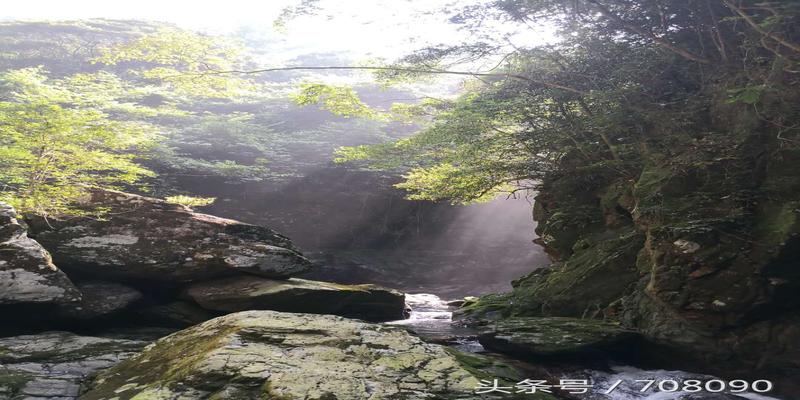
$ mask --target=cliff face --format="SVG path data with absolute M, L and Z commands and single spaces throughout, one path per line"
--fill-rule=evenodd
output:
M 800 151 L 784 146 L 753 114 L 745 113 L 732 118 L 712 121 L 716 133 L 688 136 L 668 152 L 646 152 L 636 175 L 624 177 L 594 173 L 552 174 L 543 184 L 534 208 L 539 244 L 544 246 L 555 262 L 515 281 L 512 293 L 486 296 L 459 311 L 461 319 L 482 321 L 521 316 L 549 316 L 608 319 L 639 331 L 646 339 L 647 357 L 688 369 L 703 369 L 727 376 L 738 375 L 777 379 L 785 391 L 798 390 L 790 380 L 800 372 L 800 290 L 800 177 L 797 172 Z

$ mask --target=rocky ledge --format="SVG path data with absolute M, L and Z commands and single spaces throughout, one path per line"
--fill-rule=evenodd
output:
M 243 276 L 194 284 L 186 290 L 188 296 L 205 309 L 221 312 L 232 312 L 250 310 L 267 310 L 339 315 L 373 321 L 382 321 L 403 319 L 409 317 L 405 311 L 405 296 L 397 291 L 373 285 L 344 285 L 293 278 L 286 280 L 269 280 L 256 277 Z
M 597 320 L 556 317 L 519 317 L 498 320 L 484 327 L 479 335 L 479 341 L 487 349 L 520 357 L 555 356 L 578 356 L 585 357 L 594 355 L 607 357 L 611 354 L 618 358 L 637 343 L 638 334 L 633 331 L 622 328 L 617 324 Z
M 45 219 L 34 216 L 27 216 L 32 236 L 50 252 L 56 265 L 73 274 L 89 274 L 96 279 L 126 279 L 180 282 L 190 282 L 245 273 L 271 278 L 286 278 L 308 271 L 312 264 L 296 250 L 289 239 L 268 228 L 195 212 L 186 207 L 156 199 L 108 190 L 94 190 L 82 206 L 88 212 L 100 208 L 105 212 L 102 218 Z
M 85 379 L 98 371 L 112 366 L 142 349 L 148 343 L 142 341 L 78 336 L 67 332 L 49 332 L 40 334 L 0 338 L 0 400 L 21 399 L 55 399 L 64 400 L 78 398 L 81 384 Z
M 28 224 L 20 223 L 13 208 L 0 204 L 0 323 L 0 332 L 11 335 L 48 330 L 83 330 L 101 328 L 131 320 L 182 329 L 226 313 L 255 309 L 340 315 L 374 321 L 396 320 L 406 317 L 404 294 L 372 285 L 343 285 L 288 278 L 309 270 L 310 262 L 297 250 L 289 239 L 267 228 L 194 212 L 186 207 L 151 198 L 113 191 L 95 190 L 81 207 L 87 211 L 103 209 L 102 217 L 63 218 L 27 216 Z

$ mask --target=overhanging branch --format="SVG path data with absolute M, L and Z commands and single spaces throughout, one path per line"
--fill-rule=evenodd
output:
M 545 87 L 567 91 L 572 93 L 584 95 L 589 93 L 578 89 L 552 82 L 532 78 L 522 75 L 510 73 L 500 73 L 457 71 L 416 68 L 394 67 L 366 66 L 299 66 L 295 67 L 280 67 L 249 70 L 231 70 L 217 71 L 211 70 L 187 75 L 215 75 L 238 74 L 255 74 L 282 71 L 309 70 L 365 70 L 406 72 L 426 74 L 453 75 L 458 75 L 478 77 L 510 78 L 524 81 L 540 85 Z

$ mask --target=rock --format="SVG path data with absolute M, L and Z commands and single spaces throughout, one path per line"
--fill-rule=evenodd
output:
M 16 220 L 16 211 L 10 206 L 4 203 L 0 203 L 0 304 L 35 303 L 62 303 L 80 300 L 80 293 L 67 276 L 53 265 L 49 253 L 38 243 L 27 236 L 26 228 Z
M 219 315 L 204 309 L 193 303 L 186 301 L 175 301 L 169 303 L 152 306 L 140 309 L 135 311 L 136 318 L 141 322 L 146 322 L 161 326 L 165 326 L 183 328 L 202 323 Z
M 641 334 L 647 363 L 703 371 L 722 376 L 753 376 L 774 381 L 777 393 L 791 394 L 800 393 L 797 377 L 800 370 L 800 273 L 796 265 L 800 255 L 800 174 L 796 173 L 800 155 L 799 149 L 783 149 L 763 160 L 762 141 L 730 146 L 731 153 L 721 157 L 713 152 L 698 152 L 696 148 L 680 150 L 663 159 L 656 157 L 645 163 L 635 178 L 581 172 L 571 164 L 566 167 L 575 174 L 552 173 L 542 181 L 534 208 L 540 242 L 556 261 L 551 267 L 539 269 L 512 283 L 511 293 L 488 295 L 455 311 L 454 318 L 477 324 L 514 317 L 584 317 L 612 320 Z M 570 163 L 578 159 L 566 155 L 560 162 Z
M 135 289 L 118 283 L 102 282 L 87 282 L 78 284 L 78 288 L 82 294 L 82 301 L 59 306 L 57 313 L 59 317 L 67 319 L 78 319 L 82 320 L 91 319 L 109 316 L 124 310 L 143 297 L 142 293 Z
M 132 355 L 145 346 L 147 342 L 79 336 L 65 332 L 48 332 L 42 334 L 0 338 L 0 399 L 46 399 L 59 400 L 76 399 L 79 394 L 80 385 L 87 377 L 100 370 L 107 368 Z
M 479 298 L 474 296 L 467 296 L 460 299 L 458 299 L 447 302 L 446 304 L 451 307 L 458 308 L 468 305 L 473 304 L 479 300 Z
M 632 229 L 619 229 L 606 236 L 585 239 L 575 246 L 570 257 L 549 267 L 537 269 L 512 283 L 514 289 L 509 293 L 485 295 L 476 301 L 468 302 L 454 313 L 454 318 L 467 321 L 492 319 L 515 316 L 550 316 L 603 318 L 608 306 L 618 301 L 628 293 L 639 277 L 635 267 L 636 259 L 643 241 L 642 235 Z
M 248 311 L 220 317 L 161 339 L 139 354 L 100 374 L 82 396 L 82 400 L 149 398 L 286 399 L 428 399 L 473 399 L 478 397 L 471 393 L 478 386 L 478 379 L 460 365 L 456 358 L 440 346 L 425 343 L 401 329 L 325 315 L 279 313 L 271 311 Z
M 271 280 L 249 276 L 240 276 L 194 284 L 188 288 L 187 295 L 205 309 L 227 313 L 254 309 L 321 314 L 330 314 L 373 321 L 386 321 L 407 318 L 404 294 L 394 290 L 372 285 L 344 285 L 293 278 L 286 280 Z
M 111 280 L 132 279 L 171 282 L 189 282 L 231 275 L 244 272 L 270 278 L 285 278 L 310 270 L 310 262 L 296 251 L 289 239 L 267 228 L 194 212 L 186 207 L 151 198 L 113 191 L 94 190 L 82 206 L 88 209 L 102 207 L 108 210 L 107 216 L 99 219 L 50 220 L 49 224 L 40 218 L 31 217 L 29 222 L 36 239 L 51 252 L 56 263 L 66 270 L 81 272 L 92 277 Z
M 597 320 L 555 317 L 518 317 L 499 320 L 484 328 L 478 337 L 481 344 L 487 349 L 503 353 L 530 356 L 542 356 L 586 354 L 619 350 L 632 344 L 636 339 L 638 335 L 632 331 L 624 329 L 615 324 Z

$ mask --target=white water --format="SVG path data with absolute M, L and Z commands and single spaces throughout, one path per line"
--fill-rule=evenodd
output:
M 474 337 L 476 333 L 474 330 L 454 324 L 452 320 L 452 307 L 448 306 L 446 301 L 435 295 L 422 293 L 423 294 L 406 294 L 406 302 L 412 309 L 410 316 L 407 320 L 392 321 L 387 324 L 405 326 L 411 331 L 427 341 L 445 343 L 462 351 L 471 352 L 482 352 L 483 348 Z

